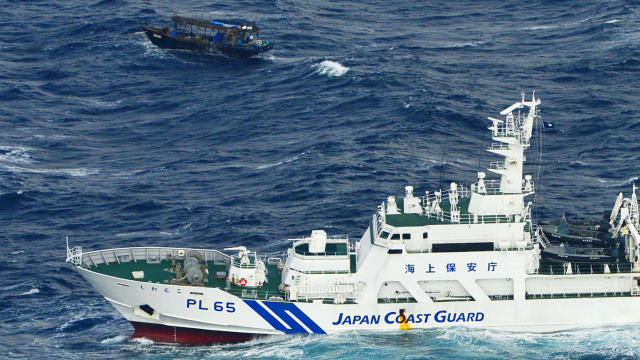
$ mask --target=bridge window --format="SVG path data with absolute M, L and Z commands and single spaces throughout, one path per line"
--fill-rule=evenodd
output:
M 382 231 L 379 236 L 381 239 L 385 239 L 386 240 L 388 238 L 389 234 L 387 231 Z
M 428 232 L 424 232 L 423 235 L 423 239 L 428 239 Z
M 411 239 L 411 234 L 409 233 L 404 233 L 406 234 L 402 234 L 402 238 L 403 240 L 407 240 Z
M 393 240 L 399 240 L 400 238 L 400 234 L 394 234 L 396 233 L 392 234 L 390 239 Z

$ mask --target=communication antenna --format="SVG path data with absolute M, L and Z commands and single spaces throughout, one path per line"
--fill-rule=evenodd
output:
M 442 187 L 443 179 L 444 162 L 445 158 L 445 153 L 444 146 L 443 144 L 442 151 L 440 169 L 439 183 L 439 187 Z

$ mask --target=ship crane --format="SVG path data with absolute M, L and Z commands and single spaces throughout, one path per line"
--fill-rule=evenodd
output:
M 251 263 L 248 257 L 248 251 L 246 247 L 244 246 L 237 246 L 235 247 L 224 248 L 225 251 L 238 251 L 237 258 L 240 259 L 240 263 L 243 265 Z
M 615 238 L 621 233 L 625 234 L 627 239 L 626 244 L 627 255 L 629 253 L 629 261 L 633 262 L 635 268 L 640 268 L 640 234 L 637 232 L 640 227 L 640 221 L 639 206 L 636 192 L 637 186 L 633 183 L 633 189 L 631 198 L 624 198 L 621 192 L 616 199 L 610 217 L 610 221 L 612 237 Z M 619 218 L 617 225 L 615 220 Z

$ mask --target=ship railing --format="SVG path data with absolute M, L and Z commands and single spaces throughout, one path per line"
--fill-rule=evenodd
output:
M 510 137 L 518 139 L 521 144 L 525 145 L 529 144 L 529 139 L 527 136 L 523 136 L 524 132 L 522 128 L 522 124 L 524 121 L 524 116 L 519 115 L 514 118 L 514 126 L 510 127 L 504 123 L 500 124 L 496 124 L 496 126 L 491 128 L 493 129 L 492 134 L 493 138 L 501 138 Z
M 287 292 L 283 292 L 279 290 L 270 290 L 233 288 L 223 290 L 228 293 L 239 297 L 243 299 L 266 300 L 278 302 L 288 301 L 307 302 L 321 301 L 324 303 L 336 303 L 336 299 L 340 299 L 340 303 L 355 303 L 355 298 L 351 296 L 344 296 L 348 294 L 338 292 L 331 294 L 324 293 L 315 295 L 311 294 L 299 294 L 296 300 L 291 300 Z
M 307 238 L 289 239 L 289 241 L 293 241 L 292 249 L 295 256 L 304 258 L 308 257 L 312 258 L 316 258 L 324 256 L 340 256 L 349 257 L 349 250 L 351 246 L 350 241 L 347 235 L 331 235 L 327 236 L 326 243 L 327 245 L 332 244 L 345 244 L 345 252 L 330 252 L 332 251 L 326 252 L 316 253 L 299 249 L 299 245 L 309 244 L 311 239 L 312 238 Z
M 66 237 L 66 243 L 67 255 L 66 262 L 68 262 L 72 264 L 77 266 L 82 264 L 83 255 L 83 251 L 81 246 L 76 246 L 72 248 L 69 247 L 69 237 Z
M 459 216 L 459 221 L 452 221 L 451 212 L 442 210 L 435 212 L 426 210 L 426 203 L 432 204 L 436 199 L 435 193 L 430 193 L 428 198 L 424 196 L 420 197 L 424 211 L 421 215 L 429 218 L 433 218 L 443 223 L 477 224 L 492 223 L 510 223 L 523 222 L 524 218 L 520 216 L 517 220 L 515 215 L 476 215 L 468 213 L 461 213 Z M 384 201 L 377 212 L 373 216 L 371 223 L 371 240 L 375 239 L 383 231 L 383 226 L 386 222 Z M 471 189 L 461 183 L 458 188 L 458 198 L 463 199 L 470 198 L 472 192 L 477 192 L 477 182 L 471 186 Z M 500 180 L 486 180 L 485 185 L 487 190 L 487 194 L 507 194 L 500 191 Z M 441 204 L 449 201 L 451 190 L 442 191 Z M 531 191 L 533 188 L 533 182 L 531 182 L 531 188 L 526 190 L 523 185 L 523 192 Z
M 494 161 L 489 163 L 489 169 L 494 170 L 505 170 L 506 168 L 505 161 Z
M 635 270 L 633 264 L 628 262 L 624 262 L 620 263 L 571 263 L 571 267 L 567 263 L 563 264 L 550 264 L 540 265 L 536 271 L 532 274 L 547 275 L 589 275 L 598 274 L 621 273 L 638 273 L 639 271 Z
M 516 246 L 512 245 L 505 247 L 494 247 L 493 251 L 498 252 L 519 251 L 530 250 L 534 248 L 535 244 L 532 242 L 528 242 L 522 241 L 523 246 Z M 411 254 L 432 253 L 433 251 L 427 248 L 414 248 L 412 249 L 406 249 L 406 253 Z
M 433 218 L 445 224 L 483 224 L 492 223 L 490 224 L 499 223 L 518 223 L 525 222 L 523 218 L 519 216 L 516 222 L 516 215 L 481 215 L 466 213 L 459 214 L 459 221 L 453 221 L 452 219 L 451 212 L 447 211 L 442 211 L 438 214 L 425 214 L 421 215 L 429 218 Z M 382 229 L 379 227 L 377 234 L 379 235 Z
M 468 187 L 463 183 L 458 183 L 457 194 L 458 192 L 458 198 L 469 198 L 471 193 Z M 449 201 L 451 190 L 443 190 L 441 193 L 442 197 L 442 201 Z M 436 200 L 436 196 L 434 192 L 430 192 L 428 197 L 429 203 L 430 203 Z M 426 202 L 425 199 L 427 199 L 425 196 L 418 197 L 422 200 L 423 206 Z
M 459 215 L 459 221 L 453 221 L 452 219 L 451 212 L 447 211 L 442 211 L 437 214 L 425 214 L 421 215 L 429 218 L 434 218 L 443 223 L 456 224 L 475 224 L 498 223 L 516 223 L 523 222 L 524 219 L 520 217 L 518 221 L 516 221 L 516 215 L 477 215 L 465 213 Z M 377 234 L 378 236 L 383 228 L 378 228 Z
M 493 143 L 485 148 L 488 150 L 507 150 L 509 149 L 509 145 L 504 143 L 496 142 L 497 143 Z
M 262 262 L 264 262 L 270 265 L 276 265 L 286 259 L 286 254 L 287 254 L 286 250 L 284 251 L 269 252 L 261 253 L 260 253 L 256 255 L 264 261 Z
M 255 252 L 249 252 L 249 255 L 261 260 L 265 263 L 272 265 L 276 265 L 283 261 L 286 257 L 286 251 L 273 252 L 263 253 L 259 253 Z M 242 264 L 240 259 L 236 257 L 233 257 L 233 265 L 237 267 L 250 269 L 252 268 L 256 268 L 256 263 L 254 262 L 247 264 Z
M 297 302 L 304 302 L 308 303 L 315 302 L 321 302 L 325 304 L 356 304 L 356 297 L 345 297 L 341 296 L 331 297 L 325 297 L 324 295 L 314 296 L 302 296 L 298 295 Z
M 541 293 L 527 293 L 525 296 L 526 299 L 547 299 L 570 298 L 591 298 L 614 297 L 627 297 L 640 296 L 640 292 L 634 288 L 629 291 L 619 291 L 597 292 L 590 292 L 568 293 L 553 293 L 549 294 Z
M 246 264 L 241 263 L 241 259 L 235 258 L 234 258 L 233 262 L 233 266 L 236 267 L 246 269 L 254 269 L 258 266 L 254 263 L 244 263 Z
M 523 138 L 520 130 L 510 130 L 503 126 L 499 126 L 497 129 L 492 132 L 492 136 L 495 138 L 509 138 L 507 137 L 515 138 L 522 142 Z M 499 139 L 495 139 L 493 140 L 497 140 Z
M 278 290 L 262 290 L 258 289 L 236 288 L 232 288 L 230 289 L 224 289 L 224 291 L 228 293 L 239 297 L 245 299 L 267 300 L 274 301 L 283 301 L 287 300 L 286 294 Z
M 290 267 L 289 270 L 304 274 L 349 274 L 351 270 L 301 270 L 293 268 Z
M 512 223 L 516 222 L 514 215 L 476 215 L 467 213 L 463 214 L 460 214 L 460 221 L 452 221 L 451 213 L 447 211 L 443 211 L 441 215 L 441 221 L 452 223 L 469 224 L 501 223 Z
M 501 180 L 485 180 L 485 192 L 481 193 L 477 190 L 478 188 L 478 184 L 477 182 L 471 185 L 471 192 L 484 195 L 507 195 L 511 193 L 506 193 L 501 191 Z M 529 180 L 529 187 L 523 185 L 521 189 L 522 193 L 529 193 L 535 191 L 535 185 L 533 180 Z
M 317 253 L 300 251 L 296 251 L 295 253 L 302 256 L 307 257 L 331 256 L 348 256 L 348 250 L 347 248 L 347 253 L 341 252 L 325 252 Z
M 149 263 L 158 263 L 164 260 L 171 260 L 172 258 L 181 259 L 185 258 L 189 253 L 194 251 L 198 253 L 202 256 L 203 261 L 212 261 L 216 264 L 228 264 L 232 261 L 232 257 L 217 250 L 189 248 L 157 247 L 130 247 L 126 248 L 117 248 L 91 251 L 82 253 L 82 264 L 87 267 L 96 266 L 102 264 L 134 262 L 143 260 Z
M 386 297 L 384 298 L 378 298 L 378 303 L 415 303 L 417 302 L 415 298 L 411 297 Z

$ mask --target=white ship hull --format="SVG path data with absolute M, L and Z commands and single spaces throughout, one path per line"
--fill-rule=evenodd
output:
M 116 278 L 77 267 L 82 276 L 122 314 L 137 329 L 133 336 L 143 336 L 159 341 L 187 343 L 243 341 L 255 336 L 294 333 L 332 333 L 354 330 L 379 330 L 386 331 L 407 329 L 406 323 L 413 329 L 424 329 L 457 326 L 492 328 L 510 331 L 547 332 L 594 326 L 640 323 L 640 296 L 623 296 L 513 300 L 483 302 L 470 301 L 440 302 L 429 304 L 418 303 L 356 304 L 336 304 L 293 302 L 279 302 L 242 299 L 217 288 L 153 284 Z M 157 311 L 153 315 L 149 315 L 138 308 L 143 301 Z M 404 325 L 399 317 L 399 310 L 403 308 L 408 320 Z

